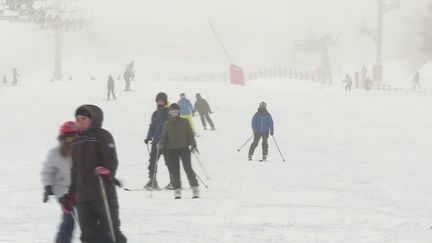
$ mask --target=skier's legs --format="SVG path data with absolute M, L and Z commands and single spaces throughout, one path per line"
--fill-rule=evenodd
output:
M 186 147 L 179 150 L 179 151 L 182 162 L 183 167 L 187 176 L 189 183 L 191 187 L 198 186 L 198 182 L 195 173 L 192 168 L 191 161 L 191 153 L 188 147 Z
M 81 228 L 81 239 L 82 243 L 97 243 L 97 238 L 99 227 L 98 215 L 94 212 L 92 204 L 92 202 L 79 202 L 77 203 L 78 215 Z
M 214 125 L 212 120 L 209 115 L 209 113 L 207 113 L 206 112 L 205 117 L 212 128 L 214 128 Z
M 149 177 L 151 181 L 153 177 L 154 174 L 155 176 L 155 169 L 157 174 L 157 164 L 156 166 L 157 157 L 156 159 L 157 151 L 156 144 L 152 144 L 151 149 L 149 161 L 150 162 L 148 167 L 149 173 Z
M 115 95 L 114 90 L 111 90 L 113 98 L 116 100 L 116 96 Z
M 206 128 L 206 123 L 205 119 L 204 114 L 199 113 L 201 114 L 199 114 L 201 121 L 201 122 L 204 128 Z
M 56 237 L 56 243 L 70 243 L 71 241 L 75 223 L 73 217 L 71 213 L 66 213 L 62 212 L 62 221 L 59 227 L 59 229 L 58 233 Z
M 268 140 L 269 136 L 267 133 L 266 135 L 262 135 L 262 152 L 263 156 L 267 156 L 268 154 Z
M 179 153 L 178 149 L 170 149 L 165 151 L 165 155 L 170 169 L 172 180 L 171 180 L 173 187 L 174 190 L 181 188 L 180 169 Z
M 93 209 L 96 213 L 100 223 L 99 236 L 98 243 L 106 242 L 110 242 L 112 241 L 107 241 L 106 236 L 109 231 L 110 233 L 110 228 L 104 202 L 102 200 L 93 202 Z M 116 239 L 116 243 L 126 243 L 126 238 L 123 234 L 120 229 L 119 206 L 117 198 L 107 198 L 112 221 L 112 223 Z
M 257 133 L 254 133 L 254 138 L 253 142 L 250 146 L 249 152 L 249 156 L 252 156 L 254 153 L 255 149 L 257 146 L 261 137 L 262 136 Z

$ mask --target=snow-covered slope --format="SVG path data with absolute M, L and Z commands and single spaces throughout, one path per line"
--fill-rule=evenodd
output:
M 199 91 L 209 102 L 215 112 L 213 117 L 218 131 L 202 131 L 198 117 L 194 120 L 200 136 L 196 138 L 201 152 L 200 157 L 211 177 L 208 190 L 202 187 L 202 200 L 190 200 L 190 190 L 184 190 L 184 200 L 174 200 L 171 191 L 154 192 L 153 198 L 149 198 L 149 192 L 127 192 L 119 189 L 122 229 L 131 242 L 141 243 L 176 242 L 194 243 L 203 242 L 378 242 L 407 243 L 432 242 L 432 232 L 428 229 L 432 222 L 432 181 L 431 177 L 432 141 L 432 96 L 424 94 L 374 91 L 345 93 L 338 87 L 326 87 L 321 91 L 317 85 L 306 82 L 280 79 L 254 81 L 243 87 L 220 83 L 151 82 L 139 79 L 131 83 L 136 92 L 122 92 L 123 83 L 116 80 L 118 101 L 105 101 L 105 80 L 90 81 L 80 80 L 53 82 L 28 77 L 19 87 L 3 87 L 0 94 L 0 242 L 52 242 L 60 216 L 59 205 L 53 200 L 46 204 L 41 203 L 42 189 L 39 172 L 47 151 L 56 144 L 57 127 L 64 121 L 72 119 L 77 106 L 84 103 L 98 104 L 105 112 L 104 127 L 110 131 L 116 140 L 120 162 L 118 176 L 128 187 L 141 187 L 147 180 L 148 155 L 143 140 L 146 134 L 151 114 L 155 107 L 154 98 L 157 92 L 166 91 L 171 102 L 177 101 L 180 92 L 184 92 L 194 101 L 194 94 Z M 251 136 L 250 120 L 258 105 L 262 100 L 266 101 L 275 121 L 275 137 L 287 160 L 284 164 L 271 139 L 269 163 L 247 162 L 247 146 L 239 153 L 236 149 Z M 167 171 L 160 162 L 159 184 L 165 185 L 168 181 Z M 195 160 L 193 167 L 201 177 L 206 178 Z M 187 187 L 187 180 L 183 174 L 183 186 Z M 258 146 L 255 158 L 259 157 L 261 150 Z

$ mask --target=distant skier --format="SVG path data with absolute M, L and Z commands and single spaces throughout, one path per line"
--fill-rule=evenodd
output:
M 127 66 L 127 70 L 128 70 L 131 76 L 131 81 L 134 81 L 135 75 L 134 65 L 135 63 L 133 59 Z
M 343 80 L 342 82 L 346 83 L 345 90 L 346 91 L 351 91 L 352 87 L 352 82 L 353 84 L 352 78 L 347 74 L 346 74 L 344 82 Z
M 110 94 L 112 94 L 114 100 L 116 100 L 116 97 L 114 92 L 115 86 L 113 77 L 110 75 L 109 75 L 107 83 L 107 88 L 108 92 L 107 95 L 107 99 L 110 100 Z
M 185 93 L 181 93 L 180 96 L 180 101 L 179 99 L 178 104 L 180 107 L 180 112 L 181 117 L 186 119 L 188 120 L 193 132 L 194 132 L 194 128 L 193 121 L 192 117 L 196 114 L 194 114 L 194 109 L 189 99 L 187 99 Z
M 215 128 L 212 120 L 209 115 L 209 114 L 213 113 L 212 112 L 208 103 L 205 99 L 204 100 L 198 92 L 196 95 L 196 101 L 194 105 L 194 108 L 193 113 L 195 113 L 198 111 L 204 130 L 207 130 L 206 123 L 206 119 L 209 124 L 210 124 L 211 128 L 211 130 L 215 130 Z
M 368 91 L 370 91 L 372 88 L 373 83 L 372 82 L 370 78 L 368 76 L 364 82 L 364 89 Z
M 145 144 L 152 143 L 151 149 L 148 168 L 149 174 L 149 181 L 144 188 L 148 190 L 160 190 L 156 177 L 157 169 L 156 161 L 158 161 L 157 154 L 157 149 L 156 147 L 162 136 L 163 127 L 165 122 L 169 119 L 168 104 L 168 98 L 166 94 L 162 92 L 157 94 L 156 99 L 157 110 L 153 112 L 151 117 L 151 121 L 146 139 L 144 140 Z M 171 177 L 170 182 L 164 189 L 172 190 Z M 164 155 L 165 163 L 168 166 L 166 157 L 163 153 L 159 152 L 159 156 Z M 170 168 L 168 167 L 168 171 Z
M 416 71 L 413 78 L 412 83 L 413 81 L 413 88 L 414 92 L 417 88 L 420 89 L 421 89 L 420 80 L 420 75 L 418 71 Z
M 368 70 L 366 66 L 363 66 L 361 70 L 361 81 L 365 82 L 367 78 L 367 76 Z
M 130 86 L 130 82 L 132 77 L 132 73 L 127 67 L 123 75 L 125 82 L 125 87 L 124 91 L 131 91 Z
M 193 198 L 199 198 L 199 191 L 198 182 L 195 173 L 192 168 L 191 161 L 191 152 L 197 152 L 197 147 L 193 132 L 187 119 L 180 117 L 181 108 L 178 104 L 174 103 L 170 105 L 169 110 L 170 118 L 164 125 L 161 141 L 158 144 L 158 149 L 163 149 L 172 175 L 172 182 L 174 190 L 175 199 L 181 199 L 180 161 L 180 158 L 193 193 Z
M 60 128 L 58 139 L 59 145 L 50 150 L 45 161 L 41 172 L 42 182 L 44 187 L 43 202 L 45 203 L 49 201 L 49 196 L 54 195 L 59 201 L 61 203 L 63 197 L 68 191 L 71 181 L 71 170 L 72 164 L 71 153 L 71 149 L 75 134 L 77 131 L 77 125 L 72 121 L 67 121 Z M 72 208 L 66 206 L 63 210 L 62 222 L 59 227 L 55 242 L 58 243 L 71 243 L 75 223 L 72 213 Z
M 111 242 L 106 234 L 105 239 L 100 239 L 100 232 L 110 232 L 110 226 L 107 211 L 105 205 L 109 205 L 109 214 L 111 215 L 113 231 L 116 239 L 115 243 L 126 243 L 127 239 L 120 230 L 119 207 L 116 190 L 114 184 L 118 163 L 116 149 L 113 137 L 108 131 L 102 128 L 103 116 L 103 112 L 99 107 L 92 105 L 82 105 L 76 110 L 75 114 L 78 130 L 72 149 L 72 180 L 69 195 L 66 199 L 67 202 L 72 201 L 70 195 L 76 195 L 77 206 L 81 231 L 81 240 L 83 243 L 104 242 Z M 105 187 L 107 201 L 104 200 L 102 192 Z M 99 176 L 103 178 L 103 187 L 99 184 Z
M 253 142 L 250 147 L 248 156 L 248 160 L 252 162 L 253 155 L 255 150 L 258 145 L 260 139 L 262 138 L 262 161 L 267 161 L 268 151 L 268 142 L 269 134 L 273 136 L 274 134 L 274 126 L 271 114 L 268 111 L 265 102 L 261 102 L 257 111 L 254 115 L 252 119 L 252 129 L 254 134 L 254 138 Z
M 14 86 L 18 85 L 18 77 L 20 76 L 17 70 L 17 68 L 13 68 L 13 82 L 10 84 Z

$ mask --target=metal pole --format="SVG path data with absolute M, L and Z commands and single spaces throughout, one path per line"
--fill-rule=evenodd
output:
M 218 40 L 218 41 L 222 48 L 230 63 L 231 64 L 233 64 L 233 62 L 229 54 L 220 38 L 217 32 L 216 31 L 215 27 L 210 23 L 209 24 L 209 25 L 214 33 L 216 37 Z
M 255 136 L 253 135 L 238 149 L 237 150 L 239 153 L 241 149 Z
M 205 175 L 207 180 L 210 180 L 210 178 L 208 174 L 200 160 L 197 154 L 197 152 L 193 152 L 193 153 L 201 168 Z
M 283 155 L 282 154 L 277 142 L 276 141 L 275 137 L 272 135 L 272 137 L 275 143 L 280 155 L 281 155 L 281 156 L 283 160 L 284 163 L 286 161 Z
M 116 242 L 116 238 L 114 230 L 113 223 L 109 206 L 107 198 L 107 196 L 103 180 L 101 176 L 102 175 L 97 175 L 99 182 L 101 188 L 102 196 L 104 203 L 106 214 L 109 226 L 110 234 L 111 238 L 113 242 Z
M 156 175 L 157 165 L 159 158 L 160 154 L 160 150 L 161 149 L 157 148 L 157 152 L 156 155 L 154 168 L 152 180 L 152 186 L 150 192 L 150 198 L 154 197 L 153 196 L 153 191 L 156 178 Z

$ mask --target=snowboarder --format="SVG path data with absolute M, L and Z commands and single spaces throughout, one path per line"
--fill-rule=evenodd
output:
M 17 68 L 13 68 L 13 82 L 11 84 L 14 86 L 18 85 L 18 76 L 20 76 L 17 70 Z
M 106 130 L 102 128 L 103 116 L 103 112 L 99 107 L 92 105 L 82 105 L 76 110 L 75 114 L 78 130 L 72 149 L 72 171 L 70 191 L 68 195 L 76 195 L 76 201 L 81 229 L 81 240 L 83 243 L 104 242 L 113 242 L 108 239 L 108 235 L 104 234 L 105 239 L 100 239 L 100 232 L 111 232 L 112 229 L 114 236 L 110 233 L 111 239 L 116 238 L 115 243 L 124 243 L 128 241 L 120 230 L 119 207 L 116 190 L 113 184 L 118 165 L 117 155 L 114 140 L 111 134 Z M 70 202 L 72 197 L 66 197 L 66 202 Z M 102 179 L 102 185 L 100 184 L 99 175 Z
M 72 164 L 71 153 L 71 149 L 75 134 L 77 131 L 77 127 L 76 123 L 72 121 L 67 121 L 60 128 L 58 139 L 59 145 L 50 150 L 45 161 L 41 172 L 42 182 L 44 187 L 43 202 L 45 203 L 49 201 L 49 196 L 54 195 L 60 202 L 62 197 L 68 192 L 71 180 L 71 170 Z M 63 208 L 62 221 L 59 227 L 55 242 L 58 243 L 70 243 L 72 238 L 75 222 L 70 208 Z
M 412 83 L 413 81 L 413 88 L 414 92 L 417 88 L 420 89 L 421 89 L 420 82 L 420 75 L 418 71 L 416 71 L 413 78 Z
M 183 167 L 185 171 L 193 193 L 193 198 L 199 198 L 199 190 L 198 183 L 195 172 L 193 171 L 191 163 L 191 152 L 197 152 L 197 147 L 193 132 L 187 119 L 180 117 L 181 108 L 177 103 L 172 103 L 169 108 L 170 119 L 164 124 L 162 136 L 161 140 L 158 144 L 157 149 L 163 149 L 172 175 L 172 182 L 174 190 L 175 199 L 181 199 L 180 160 L 181 159 Z
M 162 134 L 164 124 L 169 118 L 168 105 L 168 98 L 166 94 L 162 92 L 157 94 L 156 99 L 157 110 L 152 113 L 151 121 L 146 139 L 144 140 L 145 144 L 152 143 L 148 168 L 149 172 L 149 181 L 144 188 L 148 190 L 161 190 L 156 179 L 157 167 L 156 162 L 160 159 L 156 157 L 157 155 L 157 151 L 156 144 L 160 141 Z M 171 177 L 170 182 L 164 189 L 172 190 Z M 168 167 L 167 160 L 164 154 L 165 163 Z M 159 158 L 161 154 L 164 153 L 159 153 Z
M 107 95 L 107 99 L 110 100 L 110 92 L 112 95 L 114 100 L 116 100 L 116 95 L 115 97 L 114 90 L 115 86 L 114 84 L 114 80 L 111 75 L 109 75 L 107 83 L 107 88 L 108 92 Z
M 183 118 L 187 119 L 189 122 L 193 132 L 194 132 L 194 127 L 192 117 L 195 116 L 194 109 L 189 99 L 187 99 L 185 93 L 181 93 L 180 96 L 180 101 L 179 99 L 178 104 L 180 107 L 180 116 Z
M 258 144 L 260 139 L 262 138 L 262 161 L 266 161 L 268 154 L 268 143 L 269 133 L 272 137 L 274 133 L 273 119 L 271 115 L 268 111 L 266 107 L 266 103 L 262 101 L 259 105 L 258 111 L 255 113 L 252 119 L 252 129 L 254 134 L 254 138 L 253 142 L 250 147 L 248 157 L 249 161 L 251 161 L 255 150 Z
M 204 100 L 198 92 L 196 95 L 196 101 L 194 105 L 194 111 L 192 112 L 196 113 L 198 111 L 204 130 L 207 130 L 206 123 L 206 119 L 209 124 L 210 124 L 211 128 L 211 130 L 215 130 L 215 128 L 212 120 L 209 115 L 209 114 L 213 113 L 212 112 L 208 103 L 205 99 Z
M 352 82 L 353 84 L 352 78 L 347 74 L 346 73 L 345 80 L 341 82 L 346 83 L 345 90 L 346 91 L 351 91 L 352 87 Z

